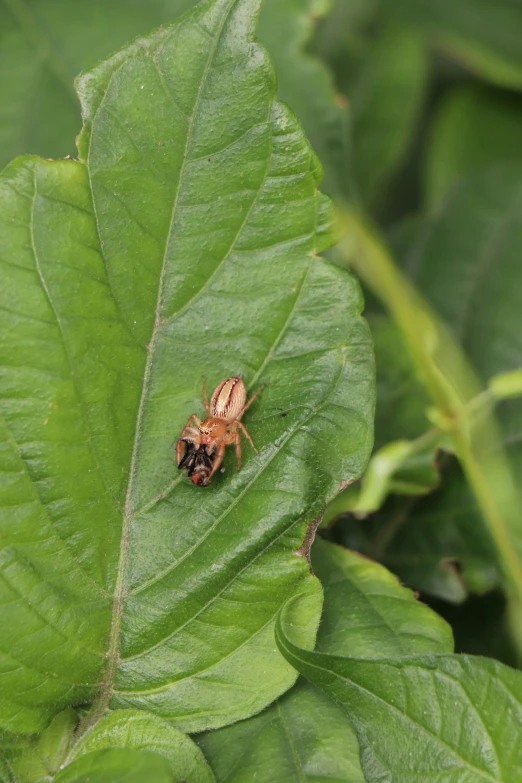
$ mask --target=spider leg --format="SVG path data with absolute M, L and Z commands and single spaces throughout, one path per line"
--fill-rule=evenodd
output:
M 201 419 L 195 414 L 192 414 L 187 421 L 186 426 L 185 424 L 185 429 L 190 428 L 191 424 L 195 424 L 198 429 L 198 430 L 202 423 Z
M 236 420 L 235 425 L 240 428 L 249 441 L 252 447 L 256 453 L 260 453 L 259 452 L 255 446 L 251 437 L 246 428 L 241 422 Z M 239 434 L 238 432 L 238 436 L 239 438 Z
M 181 433 L 180 437 L 177 441 L 176 446 L 176 458 L 179 469 L 185 464 L 184 461 L 187 455 L 186 448 L 186 443 L 192 443 L 196 444 L 199 438 L 199 425 L 201 424 L 201 420 L 195 415 L 191 415 Z M 190 426 L 191 422 L 195 422 L 198 426 L 196 427 Z
M 210 483 L 212 478 L 221 465 L 223 461 L 225 453 L 226 445 L 221 443 L 217 448 L 217 453 L 213 465 L 212 469 L 206 480 L 207 485 Z
M 240 412 L 236 420 L 238 422 L 239 422 L 241 418 L 265 387 L 266 384 L 263 384 L 258 390 L 250 399 L 245 405 Z
M 238 472 L 241 468 L 242 451 L 240 434 L 236 431 L 234 434 L 234 441 L 238 467 L 237 466 Z
M 204 375 L 202 377 L 202 391 L 204 403 L 205 408 L 208 415 L 210 415 L 210 407 L 208 399 L 207 391 L 206 386 L 206 379 Z

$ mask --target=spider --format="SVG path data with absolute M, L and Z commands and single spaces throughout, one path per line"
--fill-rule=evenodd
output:
M 250 435 L 241 421 L 243 415 L 263 389 L 264 385 L 246 402 L 246 388 L 241 375 L 225 379 L 214 391 L 209 405 L 204 378 L 203 379 L 203 399 L 208 416 L 203 422 L 195 413 L 190 416 L 177 442 L 176 453 L 178 468 L 186 468 L 192 482 L 197 485 L 208 486 L 222 463 L 227 445 L 235 444 L 238 467 L 239 471 L 241 467 L 241 442 L 239 429 L 244 433 L 256 453 L 258 452 Z

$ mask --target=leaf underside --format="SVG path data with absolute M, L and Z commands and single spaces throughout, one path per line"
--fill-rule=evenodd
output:
M 137 41 L 79 79 L 84 118 L 79 162 L 21 158 L 6 169 L 0 181 L 0 254 L 4 283 L 0 295 L 0 468 L 2 472 L 0 591 L 5 630 L 0 641 L 0 668 L 3 683 L 0 724 L 13 731 L 39 731 L 61 707 L 96 700 L 93 723 L 110 707 L 151 710 L 190 732 L 222 725 L 257 712 L 291 685 L 296 674 L 277 651 L 273 637 L 274 619 L 290 594 L 305 593 L 293 626 L 300 645 L 313 646 L 321 605 L 321 590 L 305 559 L 296 555 L 310 523 L 343 482 L 360 476 L 371 446 L 374 384 L 372 354 L 359 289 L 349 274 L 322 261 L 317 254 L 331 242 L 329 202 L 317 192 L 321 169 L 294 116 L 274 98 L 274 76 L 264 50 L 252 41 L 258 0 L 215 0 L 201 4 L 178 22 Z M 266 388 L 244 419 L 260 453 L 257 457 L 245 442 L 242 471 L 236 472 L 232 453 L 209 489 L 196 488 L 177 470 L 173 445 L 190 413 L 202 415 L 201 374 L 211 388 L 235 373 L 243 373 L 250 393 L 266 382 Z

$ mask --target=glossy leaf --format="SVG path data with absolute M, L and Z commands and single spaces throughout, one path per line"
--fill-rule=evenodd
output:
M 260 783 L 318 782 L 339 783 L 362 783 L 366 780 L 360 767 L 358 744 L 349 720 L 337 704 L 310 684 L 301 682 L 274 705 L 259 715 L 230 727 L 206 734 L 198 740 L 215 771 L 217 780 L 240 783 L 253 777 Z M 319 539 L 313 545 L 312 558 L 314 570 L 323 583 L 325 594 L 324 612 L 318 636 L 318 650 L 334 653 L 342 650 L 350 643 L 358 655 L 372 657 L 402 653 L 443 652 L 452 649 L 451 629 L 437 615 L 415 600 L 412 593 L 399 585 L 398 580 L 381 566 L 353 553 Z
M 520 134 L 520 126 L 522 119 L 522 108 L 515 95 L 480 86 L 454 88 L 442 101 L 437 111 L 430 135 L 425 164 L 425 200 L 431 211 L 443 206 L 444 199 L 460 179 L 476 170 L 489 165 L 511 163 L 519 165 L 522 161 L 522 142 Z
M 83 162 L 20 159 L 5 170 L 0 188 L 2 224 L 0 254 L 5 271 L 2 310 L 3 541 L 2 564 L 5 633 L 0 647 L 3 684 L 2 724 L 15 731 L 39 731 L 63 706 L 95 700 L 92 725 L 110 708 L 139 708 L 158 713 L 188 731 L 225 724 L 259 710 L 293 684 L 295 672 L 278 654 L 273 639 L 274 616 L 291 593 L 308 594 L 295 619 L 303 645 L 314 645 L 322 594 L 305 558 L 294 556 L 305 538 L 306 528 L 343 481 L 360 476 L 372 445 L 373 369 L 368 329 L 360 317 L 361 295 L 351 276 L 316 257 L 329 242 L 329 203 L 316 191 L 320 167 L 293 115 L 274 98 L 274 75 L 264 50 L 252 43 L 258 0 L 212 0 L 175 24 L 139 40 L 80 78 L 85 124 L 80 143 Z M 200 385 L 202 372 L 211 386 L 241 371 L 251 391 L 267 386 L 245 418 L 260 454 L 245 450 L 239 474 L 230 453 L 210 489 L 195 488 L 177 470 L 173 445 L 190 413 L 203 414 Z

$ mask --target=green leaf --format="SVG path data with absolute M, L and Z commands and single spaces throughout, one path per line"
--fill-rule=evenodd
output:
M 517 781 L 522 774 L 522 757 L 519 739 L 522 716 L 522 674 L 493 660 L 453 655 L 415 655 L 368 660 L 303 650 L 291 642 L 278 624 L 276 634 L 281 651 L 300 672 L 342 706 L 353 724 L 361 745 L 361 763 L 367 780 L 398 779 L 405 783 L 426 779 L 456 781 Z
M 58 772 L 66 760 L 68 753 L 78 721 L 76 713 L 72 708 L 56 715 L 49 726 L 40 735 L 22 735 L 10 734 L 6 732 L 0 733 L 0 757 L 4 759 L 13 776 L 7 778 L 10 782 L 14 779 L 18 783 L 32 783 L 48 778 Z
M 72 84 L 76 74 L 86 67 L 111 53 L 139 34 L 168 21 L 194 4 L 194 0 L 138 0 L 92 0 L 87 4 L 74 0 L 62 3 L 51 0 L 7 0 L 0 9 L 0 169 L 18 154 L 35 153 L 49 158 L 76 154 L 74 141 L 81 125 L 80 106 Z
M 425 165 L 425 200 L 431 211 L 443 206 L 444 199 L 460 178 L 487 165 L 522 162 L 522 142 L 520 134 L 520 124 L 522 120 L 522 108 L 513 95 L 480 86 L 467 86 L 454 89 L 443 98 L 436 114 L 430 136 Z
M 313 686 L 301 682 L 275 704 L 259 715 L 229 727 L 202 736 L 199 740 L 215 771 L 217 780 L 238 783 L 255 778 L 259 783 L 297 781 L 339 783 L 363 783 L 365 779 L 360 768 L 358 744 L 350 722 L 337 705 Z M 443 652 L 452 649 L 452 635 L 449 626 L 433 612 L 415 600 L 411 591 L 400 586 L 397 579 L 382 567 L 356 554 L 317 539 L 312 549 L 313 568 L 323 583 L 325 594 L 324 612 L 318 636 L 318 649 L 335 654 L 351 643 L 357 655 L 371 657 L 432 651 Z M 287 623 L 288 632 L 292 633 L 292 626 Z
M 278 94 L 296 114 L 321 161 L 325 174 L 323 189 L 332 197 L 340 196 L 349 190 L 351 174 L 348 163 L 348 118 L 344 99 L 337 96 L 330 73 L 320 59 L 310 54 L 308 45 L 315 25 L 321 17 L 327 16 L 330 9 L 329 0 L 263 0 L 258 32 L 260 40 L 266 45 L 272 57 L 278 77 Z
M 409 585 L 428 595 L 436 596 L 453 603 L 462 603 L 470 592 L 481 594 L 504 584 L 501 569 L 492 539 L 480 516 L 475 500 L 462 473 L 457 466 L 451 464 L 442 473 L 441 488 L 432 493 L 428 498 L 420 499 L 413 505 L 406 500 L 397 498 L 385 506 L 380 513 L 361 522 L 350 518 L 343 527 L 342 539 L 344 543 L 381 562 Z
M 174 728 L 169 722 L 149 713 L 136 710 L 119 710 L 102 718 L 99 723 L 84 734 L 76 745 L 72 756 L 73 760 L 107 748 L 123 748 L 156 753 L 168 760 L 175 781 L 197 783 L 211 783 L 216 779 L 198 747 L 191 739 Z
M 76 154 L 74 141 L 81 124 L 80 107 L 73 89 L 73 80 L 78 72 L 104 57 L 138 35 L 175 18 L 196 5 L 196 0 L 95 0 L 86 4 L 77 0 L 70 0 L 65 4 L 49 0 L 36 0 L 28 4 L 21 0 L 8 0 L 7 7 L 0 10 L 0 168 L 17 155 L 31 152 L 48 158 Z M 264 0 L 262 7 L 258 35 L 273 57 L 278 75 L 280 97 L 287 102 L 303 124 L 326 170 L 325 190 L 332 193 L 345 189 L 347 178 L 345 146 L 347 142 L 345 110 L 338 105 L 328 71 L 319 59 L 304 53 L 315 19 L 329 10 L 323 0 Z
M 392 27 L 385 29 L 369 47 L 354 74 L 350 74 L 340 83 L 345 87 L 349 100 L 352 118 L 352 162 L 359 190 L 364 202 L 374 207 L 381 205 L 392 176 L 396 174 L 411 146 L 424 101 L 428 75 L 428 53 L 422 37 L 410 30 Z
M 354 783 L 366 783 L 359 762 L 359 747 L 357 739 L 341 709 L 327 696 L 307 683 L 299 682 L 289 693 L 258 715 L 225 728 L 202 735 L 198 740 L 214 771 L 218 783 L 243 783 L 254 780 L 258 783 Z
M 274 98 L 274 76 L 265 52 L 252 42 L 258 0 L 216 0 L 204 3 L 179 22 L 135 42 L 79 79 L 85 122 L 80 143 L 83 162 L 20 159 L 5 170 L 0 187 L 1 220 L 0 251 L 4 272 L 0 334 L 4 545 L 1 557 L 4 636 L 0 648 L 3 687 L 0 722 L 12 731 L 40 731 L 60 708 L 96 700 L 86 725 L 94 725 L 107 708 L 136 708 L 154 712 L 190 732 L 225 724 L 259 711 L 294 683 L 295 671 L 278 655 L 273 638 L 275 616 L 290 594 L 307 593 L 294 622 L 303 646 L 313 646 L 323 596 L 300 551 L 308 526 L 343 482 L 360 476 L 371 448 L 374 386 L 371 346 L 358 286 L 347 273 L 318 259 L 317 252 L 328 245 L 327 203 L 317 190 L 319 166 L 294 116 Z M 174 443 L 191 412 L 202 414 L 201 374 L 213 385 L 241 371 L 251 392 L 264 380 L 266 389 L 244 419 L 260 452 L 245 451 L 243 468 L 237 473 L 232 453 L 210 488 L 196 488 L 177 470 Z
M 335 655 L 346 649 L 347 643 L 355 656 L 365 658 L 433 652 L 441 653 L 453 650 L 452 632 L 444 620 L 416 599 L 412 591 L 400 585 L 399 580 L 382 566 L 356 553 L 318 539 L 313 548 L 313 568 L 322 583 L 325 593 L 325 602 L 316 649 Z
M 157 754 L 126 749 L 108 749 L 87 754 L 69 765 L 54 778 L 55 783 L 142 783 L 146 780 L 155 783 L 176 783 L 177 779 L 172 772 L 168 761 Z
M 435 3 L 430 0 L 399 0 L 385 9 L 395 23 L 413 26 L 425 32 L 431 40 L 484 79 L 507 87 L 522 88 L 522 8 L 519 2 L 510 0 L 459 0 L 458 10 L 452 0 L 439 0 Z
M 120 710 L 107 714 L 94 726 L 84 733 L 79 729 L 80 739 L 76 735 L 78 720 L 75 711 L 70 709 L 55 716 L 48 728 L 38 735 L 18 735 L 5 733 L 0 736 L 0 757 L 3 756 L 17 783 L 34 783 L 41 780 L 47 780 L 78 758 L 111 748 L 119 748 L 156 754 L 168 760 L 173 783 L 213 783 L 216 779 L 198 747 L 191 739 L 174 728 L 169 722 L 149 713 L 135 710 Z

